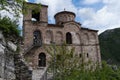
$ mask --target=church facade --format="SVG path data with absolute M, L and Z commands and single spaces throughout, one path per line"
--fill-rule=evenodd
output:
M 49 53 L 46 52 L 43 46 L 43 45 L 48 46 L 54 43 L 54 44 L 59 46 L 60 45 L 65 42 L 66 42 L 67 46 L 70 47 L 75 47 L 75 55 L 78 55 L 81 59 L 81 57 L 84 53 L 86 61 L 87 60 L 91 60 L 94 63 L 98 62 L 99 64 L 101 61 L 100 51 L 97 30 L 94 30 L 82 27 L 81 24 L 75 21 L 75 17 L 76 17 L 75 13 L 67 11 L 64 11 L 56 13 L 54 17 L 56 23 L 54 24 L 49 24 L 48 21 L 48 6 L 44 5 L 41 5 L 40 10 L 36 12 L 35 11 L 34 9 L 28 8 L 27 9 L 27 14 L 24 15 L 23 26 L 24 47 L 24 56 L 28 62 L 29 66 L 30 66 L 34 69 L 38 68 L 39 67 L 46 67 L 47 65 L 47 60 L 50 58 Z M 37 4 L 31 3 L 27 3 L 28 6 L 32 6 L 36 7 L 39 5 Z

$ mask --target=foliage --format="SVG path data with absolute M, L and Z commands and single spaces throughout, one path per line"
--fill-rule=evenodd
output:
M 99 35 L 100 47 L 101 47 L 100 50 L 101 48 L 102 59 L 109 61 L 107 62 L 111 64 L 116 64 L 120 65 L 120 53 L 119 55 L 120 51 L 120 28 L 115 28 L 117 29 L 108 30 L 104 32 Z
M 20 35 L 20 30 L 18 28 L 17 22 L 16 21 L 12 21 L 10 18 L 6 17 L 1 18 L 0 16 L 0 31 L 1 29 L 5 37 L 11 37 L 18 38 Z
M 26 1 L 24 0 L 0 0 L 0 10 L 5 10 L 11 13 L 15 12 L 14 13 L 14 15 L 18 17 L 19 15 L 22 11 L 22 7 L 24 2 Z
M 80 59 L 72 57 L 74 56 L 73 51 L 74 53 L 74 48 L 70 49 L 67 48 L 66 45 L 62 45 L 64 46 L 59 46 L 55 47 L 55 52 L 56 54 L 55 53 L 56 57 L 55 56 L 56 60 L 55 63 L 56 63 L 55 65 L 56 71 L 54 72 L 58 73 L 56 75 L 58 79 L 65 80 L 63 79 L 67 77 L 66 76 L 70 75 L 73 70 L 76 69 L 78 69 L 76 68 L 80 66 L 76 64 L 80 61 L 78 60 Z M 50 47 L 48 50 L 47 48 L 48 54 L 49 52 L 52 57 L 51 58 L 52 62 L 51 60 L 51 65 L 49 66 L 53 67 L 52 66 L 54 63 L 53 64 L 54 60 L 54 53 L 53 55 L 54 51 L 53 53 L 54 49 L 54 48 L 51 48 L 54 47 L 54 45 L 52 45 L 52 47 Z M 72 64 L 73 63 L 75 64 Z
M 24 14 L 28 14 L 27 10 L 30 9 L 34 10 L 34 13 L 40 12 L 39 11 L 41 7 L 41 4 L 39 3 L 34 4 L 34 3 L 30 5 L 26 2 L 23 3 L 22 12 Z
M 74 48 L 70 47 L 66 47 L 68 46 L 66 44 L 59 46 L 55 46 L 55 44 L 52 45 L 46 48 L 46 51 L 50 54 L 51 58 L 50 65 L 50 70 L 51 72 L 54 67 L 55 71 L 55 80 L 120 80 L 120 69 L 117 69 L 115 70 L 104 62 L 102 63 L 101 68 L 99 64 L 98 66 L 97 63 L 94 65 L 90 66 L 88 66 L 92 64 L 91 62 L 87 61 L 87 63 L 84 59 L 83 60 L 84 56 L 80 59 L 80 57 L 79 57 L 74 54 L 75 52 L 74 53 Z M 55 61 L 55 65 L 54 63 Z
M 0 0 L 0 10 L 5 10 L 9 12 L 9 13 L 14 15 L 16 18 L 20 17 L 20 14 L 23 13 L 23 14 L 27 13 L 27 10 L 28 8 L 33 9 L 36 11 L 38 11 L 40 9 L 41 5 L 39 4 L 38 3 L 36 7 L 34 4 L 30 6 L 26 4 L 28 3 L 24 0 Z

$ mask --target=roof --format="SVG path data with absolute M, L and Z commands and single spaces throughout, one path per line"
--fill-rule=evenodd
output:
M 62 25 L 50 24 L 48 24 L 48 27 L 65 27 Z M 81 29 L 86 30 L 97 32 L 99 31 L 97 30 L 95 30 L 87 28 L 81 27 Z M 79 23 L 78 22 L 78 24 L 79 24 Z
M 86 30 L 98 32 L 98 30 L 95 30 L 87 28 L 81 27 L 81 29 Z
M 68 11 L 64 11 L 56 13 L 54 17 L 55 17 L 60 14 L 66 14 L 64 13 L 68 14 L 71 14 L 75 16 L 76 16 L 75 13 Z

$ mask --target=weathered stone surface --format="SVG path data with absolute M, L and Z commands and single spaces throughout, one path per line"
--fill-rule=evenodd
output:
M 0 31 L 0 39 L 3 39 L 2 31 Z
M 1 43 L 0 46 L 0 55 L 3 54 L 4 54 L 4 50 L 5 48 Z
M 19 80 L 32 80 L 32 71 L 29 67 L 29 65 L 28 67 L 26 63 L 20 54 L 15 54 L 14 58 L 15 60 L 15 69 L 16 79 Z
M 3 80 L 1 77 L 0 80 Z
M 5 68 L 5 73 L 3 74 L 7 75 L 3 77 L 7 80 L 10 80 L 15 79 L 15 72 L 14 59 L 14 52 L 12 52 L 6 49 L 5 53 L 6 51 L 5 60 L 5 66 L 6 70 Z
M 9 43 L 7 43 L 9 48 L 13 51 L 16 51 L 17 50 L 17 46 L 10 41 L 7 42 Z
M 6 46 L 6 41 L 5 43 L 4 37 L 2 33 L 2 31 L 0 31 L 0 44 L 3 44 L 1 45 Z
M 33 70 L 32 76 L 32 80 L 47 80 L 47 67 L 43 67 L 45 68 L 41 68 Z
M 9 42 L 9 46 L 7 45 L 6 44 L 5 38 L 4 37 L 2 33 L 0 33 L 0 80 L 14 80 L 15 78 L 15 74 L 14 70 L 15 72 L 14 59 L 14 55 L 15 53 L 14 52 L 16 49 L 15 45 L 16 47 L 16 45 L 11 42 Z
M 3 36 L 1 30 L 0 32 L 0 80 L 2 80 L 3 77 L 4 79 L 4 71 L 5 59 L 4 57 L 5 53 L 5 46 L 2 45 L 3 40 Z

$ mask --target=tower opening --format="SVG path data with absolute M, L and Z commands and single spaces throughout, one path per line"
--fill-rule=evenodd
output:
M 45 53 L 41 53 L 39 54 L 38 65 L 40 67 L 45 67 L 46 65 L 46 57 Z
M 66 34 L 66 43 L 68 44 L 72 44 L 72 36 L 70 32 L 69 32 L 67 33 Z
M 32 21 L 40 21 L 40 12 L 33 10 L 32 11 Z
M 33 41 L 33 45 L 36 46 L 41 46 L 42 45 L 42 41 L 41 32 L 39 30 L 35 30 L 37 31 L 34 31 L 33 36 L 34 36 Z

